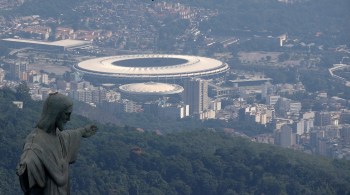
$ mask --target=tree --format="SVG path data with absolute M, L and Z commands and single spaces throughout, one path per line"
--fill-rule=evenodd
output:
M 283 53 L 278 56 L 278 60 L 279 62 L 283 62 L 289 60 L 290 57 L 288 53 Z
M 26 103 L 30 102 L 31 100 L 30 93 L 29 95 L 29 90 L 30 90 L 25 81 L 22 81 L 16 88 L 16 94 L 15 94 L 17 102 L 18 101 L 22 101 Z

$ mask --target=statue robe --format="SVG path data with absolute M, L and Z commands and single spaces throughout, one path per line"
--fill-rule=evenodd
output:
M 17 174 L 19 175 L 22 188 L 27 195 L 30 189 L 39 189 L 39 194 L 52 195 L 66 195 L 70 193 L 69 184 L 69 172 L 68 170 L 70 164 L 75 162 L 80 144 L 81 134 L 79 130 L 56 131 L 56 135 L 49 134 L 42 130 L 36 128 L 27 136 L 20 162 L 17 169 Z

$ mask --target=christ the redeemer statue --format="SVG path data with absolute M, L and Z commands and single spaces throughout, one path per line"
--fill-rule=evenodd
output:
M 81 137 L 89 137 L 95 134 L 97 130 L 96 125 L 88 125 L 83 128 L 63 131 L 64 124 L 69 121 L 72 110 L 73 103 L 67 96 L 57 93 L 53 93 L 45 100 L 40 120 L 37 125 L 27 137 L 24 146 L 20 161 L 17 167 L 17 172 L 23 192 L 27 195 L 37 194 L 52 195 L 65 195 L 70 194 L 69 175 L 69 164 L 73 163 L 76 159 L 80 145 Z

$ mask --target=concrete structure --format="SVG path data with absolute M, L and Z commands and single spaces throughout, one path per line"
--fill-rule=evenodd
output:
M 216 118 L 216 112 L 213 110 L 208 110 L 204 111 L 198 114 L 195 114 L 196 117 L 201 120 L 214 119 Z
M 152 54 L 145 54 L 143 55 L 127 55 L 104 57 L 87 60 L 79 63 L 72 67 L 79 72 L 84 73 L 84 77 L 88 79 L 91 78 L 98 79 L 101 83 L 117 81 L 127 83 L 139 81 L 144 82 L 152 81 L 157 82 L 168 82 L 179 81 L 193 77 L 202 77 L 200 78 L 216 77 L 225 73 L 229 70 L 229 66 L 225 63 L 214 59 L 204 57 L 180 55 Z
M 340 123 L 343 124 L 350 124 L 350 110 L 344 110 L 341 112 L 340 119 Z M 1 83 L 1 78 L 0 81 Z
M 49 83 L 49 75 L 44 73 L 42 74 L 41 75 L 41 83 L 48 85 Z
M 276 111 L 276 114 L 281 117 L 285 117 L 290 118 L 290 117 L 299 118 L 300 113 L 302 106 L 300 102 L 295 101 L 285 98 L 282 97 L 278 99 L 274 106 Z
M 293 134 L 292 128 L 288 125 L 284 125 L 281 127 L 280 134 L 280 145 L 283 147 L 289 148 L 295 145 L 296 143 L 296 136 L 294 132 Z
M 348 125 L 344 126 L 340 131 L 340 135 L 341 137 L 343 142 L 349 144 L 350 142 L 350 126 Z
M 327 112 L 316 112 L 314 124 L 316 126 L 324 126 L 331 125 L 332 121 L 332 118 L 331 113 Z
M 304 131 L 305 133 L 309 133 L 310 131 L 314 126 L 314 119 L 304 119 Z
M 296 132 L 297 135 L 303 135 L 305 132 L 305 127 L 304 129 L 305 125 L 305 121 L 302 119 L 299 121 L 294 122 L 293 126 L 294 132 Z
M 0 85 L 4 80 L 5 76 L 5 72 L 1 67 L 0 69 Z
M 284 35 L 281 35 L 278 37 L 279 41 L 280 47 L 282 47 L 284 43 L 287 39 L 288 35 L 286 34 L 282 34 Z M 288 2 L 288 0 L 278 0 L 281 1 Z
M 304 121 L 304 132 L 306 133 L 310 133 L 310 131 L 314 126 L 314 124 L 315 112 L 310 111 L 308 112 L 303 113 L 302 118 Z
M 87 88 L 89 88 L 94 87 L 89 83 L 91 82 L 83 81 L 81 82 L 71 82 L 71 90 L 77 90 Z
M 208 81 L 201 79 L 197 78 L 193 78 L 193 79 L 186 80 L 184 83 L 184 88 L 183 99 L 184 103 L 189 105 L 190 107 L 189 109 L 191 114 L 198 113 L 196 114 L 202 113 L 202 112 L 207 110 L 209 105 L 208 90 Z
M 142 106 L 133 101 L 129 100 L 123 100 L 122 103 L 123 107 L 123 111 L 127 113 L 140 112 L 142 111 Z
M 210 96 L 220 97 L 231 96 L 235 94 L 238 94 L 239 90 L 239 88 L 235 87 L 224 87 L 220 86 L 210 83 L 208 83 L 209 88 L 209 92 L 208 93 L 212 95 Z
M 136 101 L 142 101 L 142 102 L 154 100 L 164 96 L 179 96 L 178 99 L 180 99 L 180 93 L 182 93 L 184 89 L 184 88 L 178 85 L 174 84 L 159 83 L 153 82 L 148 82 L 144 83 L 135 83 L 123 85 L 119 87 L 119 89 L 124 99 L 125 98 L 130 99 Z
M 23 101 L 13 101 L 12 103 L 18 107 L 16 108 L 23 109 Z
M 324 138 L 325 136 L 325 131 L 321 130 L 313 130 L 311 131 L 310 132 L 310 145 L 313 149 L 315 151 L 318 145 L 318 140 Z
M 165 118 L 180 119 L 189 116 L 189 105 L 166 105 L 159 107 L 158 112 L 160 118 Z
M 40 41 L 34 40 L 20 39 L 6 38 L 8 39 L 3 39 L 1 40 L 1 44 L 7 47 L 14 48 L 30 48 L 38 50 L 53 51 L 65 51 L 79 48 L 80 49 L 90 48 L 91 46 L 91 42 L 87 41 L 75 40 L 70 40 L 70 39 L 51 42 Z
M 289 105 L 289 110 L 290 114 L 295 116 L 299 116 L 300 112 L 302 107 L 301 102 L 293 101 L 291 101 Z
M 10 73 L 11 79 L 16 80 L 27 80 L 26 74 L 28 63 L 26 62 L 17 62 L 13 64 L 10 64 Z
M 121 94 L 119 92 L 111 91 L 112 90 L 106 92 L 106 101 L 109 102 L 116 102 L 121 100 Z
M 267 96 L 266 100 L 266 104 L 269 105 L 274 106 L 277 102 L 279 100 L 280 96 L 272 95 L 268 95 L 270 96 Z
M 254 105 L 239 109 L 239 120 L 244 121 L 244 120 L 249 121 L 253 123 L 258 123 L 264 125 L 265 125 L 269 122 L 274 118 L 274 109 L 273 109 L 270 107 L 263 104 L 254 104 Z
M 349 69 L 350 67 L 350 65 L 344 64 L 334 64 L 333 67 L 328 69 L 329 72 L 331 76 L 334 80 L 339 82 L 340 83 L 347 85 L 345 86 L 350 86 L 350 81 L 348 81 L 344 78 L 335 74 L 336 71 L 344 69 Z
M 216 111 L 217 111 L 221 110 L 222 106 L 221 108 L 221 101 L 217 100 L 212 100 L 214 101 L 211 101 L 209 105 L 209 109 Z
M 94 105 L 101 103 L 106 100 L 106 95 L 107 91 L 104 88 L 100 87 L 89 87 L 91 88 L 87 88 L 81 89 L 71 90 L 69 94 L 72 98 L 77 100 L 80 101 L 91 104 L 96 104 Z
M 269 78 L 249 78 L 247 79 L 243 79 L 229 80 L 229 81 L 234 84 L 233 85 L 237 87 L 246 86 L 259 86 L 265 84 L 267 82 L 269 82 L 273 79 Z

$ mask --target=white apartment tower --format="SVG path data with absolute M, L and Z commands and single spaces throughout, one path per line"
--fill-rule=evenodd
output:
M 4 70 L 0 68 L 0 85 L 2 83 L 5 77 L 5 71 Z
M 196 113 L 200 113 L 208 109 L 209 102 L 208 93 L 208 82 L 209 81 L 198 78 L 192 78 L 188 80 L 187 79 L 184 83 L 184 87 L 183 98 L 184 103 L 189 105 L 189 113 L 192 114 Z

